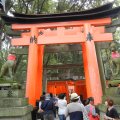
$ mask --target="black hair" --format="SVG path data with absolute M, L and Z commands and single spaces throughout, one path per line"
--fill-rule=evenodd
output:
M 91 102 L 89 101 L 94 101 L 94 98 L 92 97 L 90 97 L 86 99 L 85 104 L 86 105 L 87 105 Z
M 114 105 L 114 101 L 110 99 L 108 102 L 109 107 L 110 106 L 113 106 Z
M 94 98 L 92 97 L 87 98 L 90 100 L 88 101 L 94 101 Z
M 40 101 L 44 101 L 45 99 L 44 95 L 43 97 L 42 95 L 40 98 Z
M 62 93 L 58 95 L 59 100 L 60 99 L 64 99 L 65 95 L 66 94 Z
M 50 92 L 50 97 L 53 98 L 53 94 L 51 93 Z
M 76 102 L 80 99 L 78 98 L 77 99 L 73 99 L 70 101 L 75 102 Z
M 87 98 L 85 101 L 85 105 L 88 105 L 90 102 L 91 101 Z
M 41 94 L 45 95 L 47 93 L 45 91 Z

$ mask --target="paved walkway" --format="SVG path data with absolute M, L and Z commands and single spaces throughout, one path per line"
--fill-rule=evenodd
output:
M 55 120 L 59 120 L 58 115 L 55 119 Z M 42 119 L 38 119 L 36 120 L 40 120 Z
M 53 120 L 59 120 L 58 115 L 59 114 L 56 114 L 56 118 Z M 68 116 L 66 119 L 66 120 L 70 120 Z M 38 119 L 36 120 L 40 120 L 42 119 Z
M 55 119 L 55 120 L 59 120 L 58 115 Z M 69 118 L 65 119 L 68 120 L 69 120 Z M 39 120 L 41 119 L 36 119 Z
M 58 115 L 56 119 L 55 117 L 55 120 L 59 120 Z M 68 116 L 66 120 L 69 120 Z
M 58 116 L 56 119 L 55 117 L 55 120 L 59 120 Z

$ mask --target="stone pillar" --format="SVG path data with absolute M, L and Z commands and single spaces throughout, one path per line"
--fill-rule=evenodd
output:
M 11 83 L 3 83 L 5 84 L 0 84 L 0 89 L 1 89 L 0 91 L 0 120 L 32 120 L 31 113 L 31 112 L 33 109 L 33 107 L 32 106 L 28 104 L 28 98 L 25 98 L 25 90 L 19 89 L 11 89 L 10 87 Z M 6 88 L 9 87 L 9 89 L 5 89 L 5 90 L 2 88 L 2 90 L 1 87 L 4 87 Z

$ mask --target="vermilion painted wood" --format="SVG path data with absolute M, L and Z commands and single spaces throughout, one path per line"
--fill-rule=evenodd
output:
M 85 42 L 86 40 L 85 35 L 84 37 L 84 33 L 82 33 L 82 28 L 78 27 L 76 29 L 76 27 L 72 29 L 68 29 L 66 30 L 65 28 L 61 27 L 59 28 L 58 29 L 53 31 L 49 30 L 44 30 L 42 35 L 39 35 L 38 38 L 38 43 L 36 44 L 60 44 L 65 43 L 63 44 L 72 43 L 76 43 Z M 104 27 L 92 27 L 93 29 L 92 34 L 94 42 L 95 41 L 100 41 L 98 42 L 105 41 L 111 41 L 112 39 L 112 35 L 111 33 L 103 33 L 104 32 L 104 30 L 105 32 Z M 22 33 L 23 38 L 19 38 L 15 39 L 12 40 L 12 45 L 29 45 L 30 43 L 30 33 Z M 102 32 L 103 34 L 98 34 Z M 57 40 L 58 39 L 60 40 Z
M 83 33 L 78 33 L 80 34 L 72 35 L 68 35 L 64 36 L 66 35 L 63 35 L 59 36 L 61 35 L 51 36 L 45 36 L 43 35 L 38 37 L 38 43 L 36 44 L 42 44 L 40 45 L 44 44 L 42 45 L 49 44 L 63 44 L 72 43 L 76 43 L 85 42 L 86 40 L 86 39 Z M 103 34 L 93 34 L 93 40 L 98 42 L 107 41 L 111 41 L 112 39 L 112 34 L 110 33 L 105 33 Z M 19 46 L 25 46 L 30 45 L 30 37 L 26 37 L 28 36 L 21 38 L 12 39 L 12 45 Z M 60 40 L 57 40 L 58 39 Z
M 39 66 L 38 61 L 38 55 L 39 57 L 38 50 L 38 45 L 34 43 L 31 43 L 29 46 L 28 61 L 27 75 L 26 88 L 26 97 L 30 98 L 29 99 L 29 103 L 34 106 L 35 106 L 36 100 L 36 96 L 38 93 L 37 85 L 39 86 L 40 84 L 40 90 L 41 88 L 41 83 L 36 83 L 39 81 L 38 78 L 38 64 Z M 37 37 L 39 35 L 37 34 L 38 32 L 37 28 L 33 27 L 31 29 L 31 36 L 35 36 L 34 35 Z
M 68 80 L 69 81 L 62 80 L 60 81 L 48 81 L 47 87 L 47 91 L 48 93 L 59 94 L 62 92 L 62 93 L 66 93 L 67 97 L 69 96 L 68 87 L 69 86 L 74 86 L 74 92 L 75 92 L 79 95 L 81 95 L 82 94 L 85 100 L 87 98 L 85 86 L 85 80 L 72 81 Z
M 97 27 L 91 26 L 93 30 L 92 29 L 93 33 L 105 33 L 105 28 L 106 27 L 102 26 Z
M 73 27 L 70 29 L 66 29 L 66 31 L 64 27 L 64 34 L 67 35 L 73 35 L 80 32 L 83 32 L 83 27 Z M 46 29 L 47 30 L 43 29 L 45 30 L 41 29 L 43 30 L 39 29 L 39 32 L 43 32 L 45 36 L 46 35 L 53 36 L 57 35 L 57 30 L 54 30 Z M 104 33 L 105 31 L 105 27 L 104 26 L 94 27 L 92 25 L 93 32 L 96 33 Z M 29 36 L 32 34 L 29 32 L 23 32 L 25 33 L 21 33 L 21 37 L 24 37 Z
M 110 18 L 105 18 L 103 19 L 90 20 L 82 21 L 62 22 L 53 23 L 33 24 L 28 24 L 24 25 L 18 24 L 13 24 L 12 27 L 15 30 L 30 30 L 30 32 L 26 33 L 22 33 L 22 38 L 13 39 L 12 41 L 12 45 L 24 45 L 22 46 L 28 45 L 29 47 L 28 60 L 27 77 L 26 90 L 26 95 L 29 99 L 29 103 L 33 105 L 35 105 L 36 99 L 40 99 L 39 98 L 41 94 L 42 86 L 42 77 L 43 63 L 43 59 L 44 44 L 59 44 L 64 43 L 64 44 L 71 43 L 82 43 L 83 54 L 84 64 L 86 83 L 87 97 L 92 96 L 95 98 L 95 104 L 99 103 L 101 102 L 102 92 L 100 80 L 99 72 L 96 55 L 94 42 L 104 41 L 108 41 L 112 40 L 112 34 L 110 33 L 105 33 L 104 34 L 105 30 L 103 26 L 104 25 L 110 24 L 111 20 Z M 93 38 L 94 39 L 90 41 L 86 41 L 88 32 L 90 32 Z M 34 37 L 34 35 L 37 39 L 37 43 L 30 43 L 30 37 Z M 43 28 L 55 28 L 53 27 L 57 27 L 57 31 L 52 31 L 48 29 L 44 30 Z M 56 93 L 61 91 L 54 89 L 54 90 L 55 94 Z M 71 29 L 65 29 L 65 27 L 74 27 Z M 67 88 L 68 82 L 65 88 L 65 91 Z M 43 44 L 43 45 L 39 45 L 42 44 Z
M 29 36 L 30 38 L 31 34 L 30 32 L 23 32 L 25 33 L 21 33 L 21 37 L 24 37 Z
M 62 35 L 54 36 L 52 37 L 51 35 L 50 37 L 46 36 L 39 36 L 38 39 L 38 44 L 61 44 L 74 43 L 85 42 L 85 39 L 84 34 L 79 34 L 77 35 L 72 35 L 66 36 Z
M 107 25 L 111 23 L 111 18 L 104 18 L 102 19 L 88 20 L 75 21 L 65 22 L 60 22 L 48 23 L 34 24 L 14 24 L 12 25 L 12 29 L 17 30 L 24 30 L 22 29 L 26 30 L 24 29 L 28 30 L 32 27 L 41 28 L 47 28 L 62 27 L 67 27 L 71 26 L 70 27 L 75 26 L 79 27 L 77 26 L 82 26 L 86 23 L 88 23 L 94 26 L 102 26 Z
M 36 95 L 36 88 L 37 82 L 36 84 L 38 77 L 37 79 L 38 75 L 37 77 L 38 65 L 38 45 L 36 44 L 31 44 L 29 47 L 28 58 L 28 62 L 27 73 L 26 88 L 26 97 L 30 98 L 29 99 L 29 102 L 30 104 L 35 105 Z
M 98 65 L 97 60 L 96 52 L 95 48 L 94 41 L 88 41 L 84 43 L 83 46 L 83 52 L 84 56 L 83 54 L 84 62 L 85 74 L 86 82 L 87 92 L 87 96 L 89 97 L 93 96 L 95 100 L 95 104 L 101 103 L 102 101 L 101 102 L 102 98 L 101 100 L 103 93 L 102 95 L 102 90 L 100 78 Z M 85 37 L 89 31 L 90 33 L 90 28 L 91 28 L 90 24 L 86 24 L 84 25 L 85 29 Z
M 95 33 L 97 34 L 93 34 L 93 41 L 96 42 L 103 42 L 104 41 L 108 42 L 113 40 L 113 37 L 111 33 L 107 33 L 99 34 Z
M 38 65 L 37 78 L 35 89 L 36 89 L 36 97 L 35 101 L 40 99 L 40 97 L 42 94 L 42 82 L 43 68 L 43 64 L 44 50 L 44 45 L 38 45 L 38 57 L 37 55 L 38 59 Z
M 87 96 L 88 98 L 91 94 L 92 95 L 91 87 L 89 85 L 91 84 L 89 78 L 90 78 L 89 71 L 88 66 L 89 68 L 88 64 L 89 65 L 87 58 L 87 53 L 86 55 L 87 51 L 86 48 L 85 43 L 81 43 L 82 47 L 82 49 L 83 55 L 82 53 L 83 57 L 83 62 L 85 74 L 86 90 L 87 92 Z M 92 59 L 92 55 L 91 53 L 91 57 Z
M 38 39 L 38 44 L 45 44 L 43 45 L 48 44 L 60 44 L 75 43 L 86 42 L 86 39 L 83 33 L 79 33 L 79 34 L 66 36 L 64 35 L 51 36 L 47 37 L 49 36 L 46 36 L 42 35 L 44 36 L 39 36 Z M 112 40 L 112 36 L 111 33 L 105 33 L 103 34 L 93 34 L 93 40 L 98 42 L 107 41 L 111 41 Z
M 30 45 L 30 36 L 25 36 L 22 38 L 14 38 L 11 40 L 11 44 L 15 46 L 26 46 Z

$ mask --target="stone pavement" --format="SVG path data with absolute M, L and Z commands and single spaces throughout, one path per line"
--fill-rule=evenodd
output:
M 56 119 L 55 117 L 55 120 L 59 120 L 58 115 Z M 66 120 L 69 120 L 68 116 Z
M 59 120 L 58 115 L 55 119 L 55 120 Z M 69 118 L 65 119 L 68 120 L 69 120 Z M 41 119 L 36 119 L 39 120 Z
M 58 115 L 59 114 L 56 114 L 56 118 L 53 120 L 59 120 Z M 70 120 L 69 117 L 69 115 L 66 119 L 66 120 Z M 36 120 L 40 120 L 42 119 L 38 119 Z
M 58 115 L 55 119 L 55 120 L 59 120 Z
M 55 119 L 55 120 L 59 120 L 58 115 Z M 36 120 L 40 120 L 42 119 L 38 119 Z

